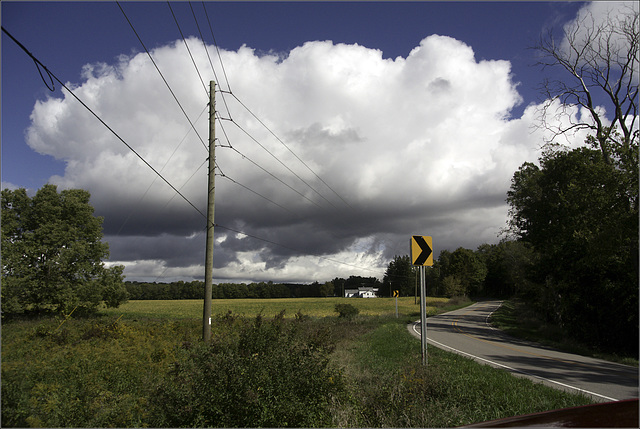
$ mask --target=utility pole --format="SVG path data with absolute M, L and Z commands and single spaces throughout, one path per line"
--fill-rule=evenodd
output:
M 215 186 L 215 82 L 210 80 L 209 125 L 209 154 L 208 163 L 209 167 L 208 174 L 208 194 L 207 217 L 207 226 L 205 264 L 205 289 L 203 319 L 203 341 L 209 342 L 211 337 L 212 293 L 213 259 L 214 237 L 214 208 Z

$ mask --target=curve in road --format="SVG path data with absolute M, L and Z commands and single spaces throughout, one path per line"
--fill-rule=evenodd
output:
M 524 376 L 556 388 L 591 395 L 596 401 L 614 401 L 638 397 L 638 368 L 597 359 L 566 353 L 534 343 L 514 338 L 490 326 L 488 321 L 491 314 L 499 308 L 503 301 L 483 301 L 458 310 L 432 317 L 427 319 L 427 340 L 429 344 L 454 352 L 492 366 L 508 370 L 517 375 Z M 410 331 L 419 338 L 421 333 L 420 320 L 408 326 Z

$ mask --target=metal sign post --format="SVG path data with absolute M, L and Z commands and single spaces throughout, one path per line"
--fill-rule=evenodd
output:
M 421 327 L 421 344 L 422 360 L 422 364 L 426 366 L 428 361 L 427 354 L 427 333 L 426 310 L 426 297 L 425 270 L 425 266 L 420 266 L 420 299 Z
M 395 297 L 396 317 L 397 319 L 398 317 L 398 300 L 399 292 L 398 290 L 394 290 L 393 292 L 393 296 Z
M 422 364 L 427 366 L 427 333 L 426 310 L 426 277 L 425 266 L 433 266 L 433 254 L 432 237 L 428 236 L 419 236 L 415 235 L 411 237 L 410 244 L 412 265 L 419 266 L 420 276 L 420 303 L 421 325 L 421 340 Z

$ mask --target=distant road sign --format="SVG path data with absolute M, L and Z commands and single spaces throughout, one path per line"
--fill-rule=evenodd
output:
M 411 256 L 412 264 L 416 266 L 433 266 L 432 236 L 416 236 L 411 237 Z
M 394 290 L 393 293 L 393 297 L 397 297 L 399 296 L 399 292 L 398 290 Z

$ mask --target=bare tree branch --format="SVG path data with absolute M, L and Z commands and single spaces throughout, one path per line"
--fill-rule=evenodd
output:
M 534 48 L 541 55 L 537 64 L 544 71 L 551 68 L 565 71 L 564 78 L 544 81 L 541 90 L 546 99 L 540 110 L 541 126 L 553 133 L 550 143 L 559 136 L 581 129 L 589 129 L 595 131 L 595 139 L 607 162 L 611 162 L 612 147 L 620 145 L 627 151 L 637 146 L 638 96 L 638 11 L 630 7 L 621 15 L 610 14 L 600 21 L 590 13 L 584 14 L 571 25 L 564 28 L 560 44 L 549 30 Z M 576 116 L 571 106 L 585 108 L 590 114 Z M 551 110 L 560 103 L 565 107 L 558 110 Z M 606 114 L 614 116 L 609 119 Z

